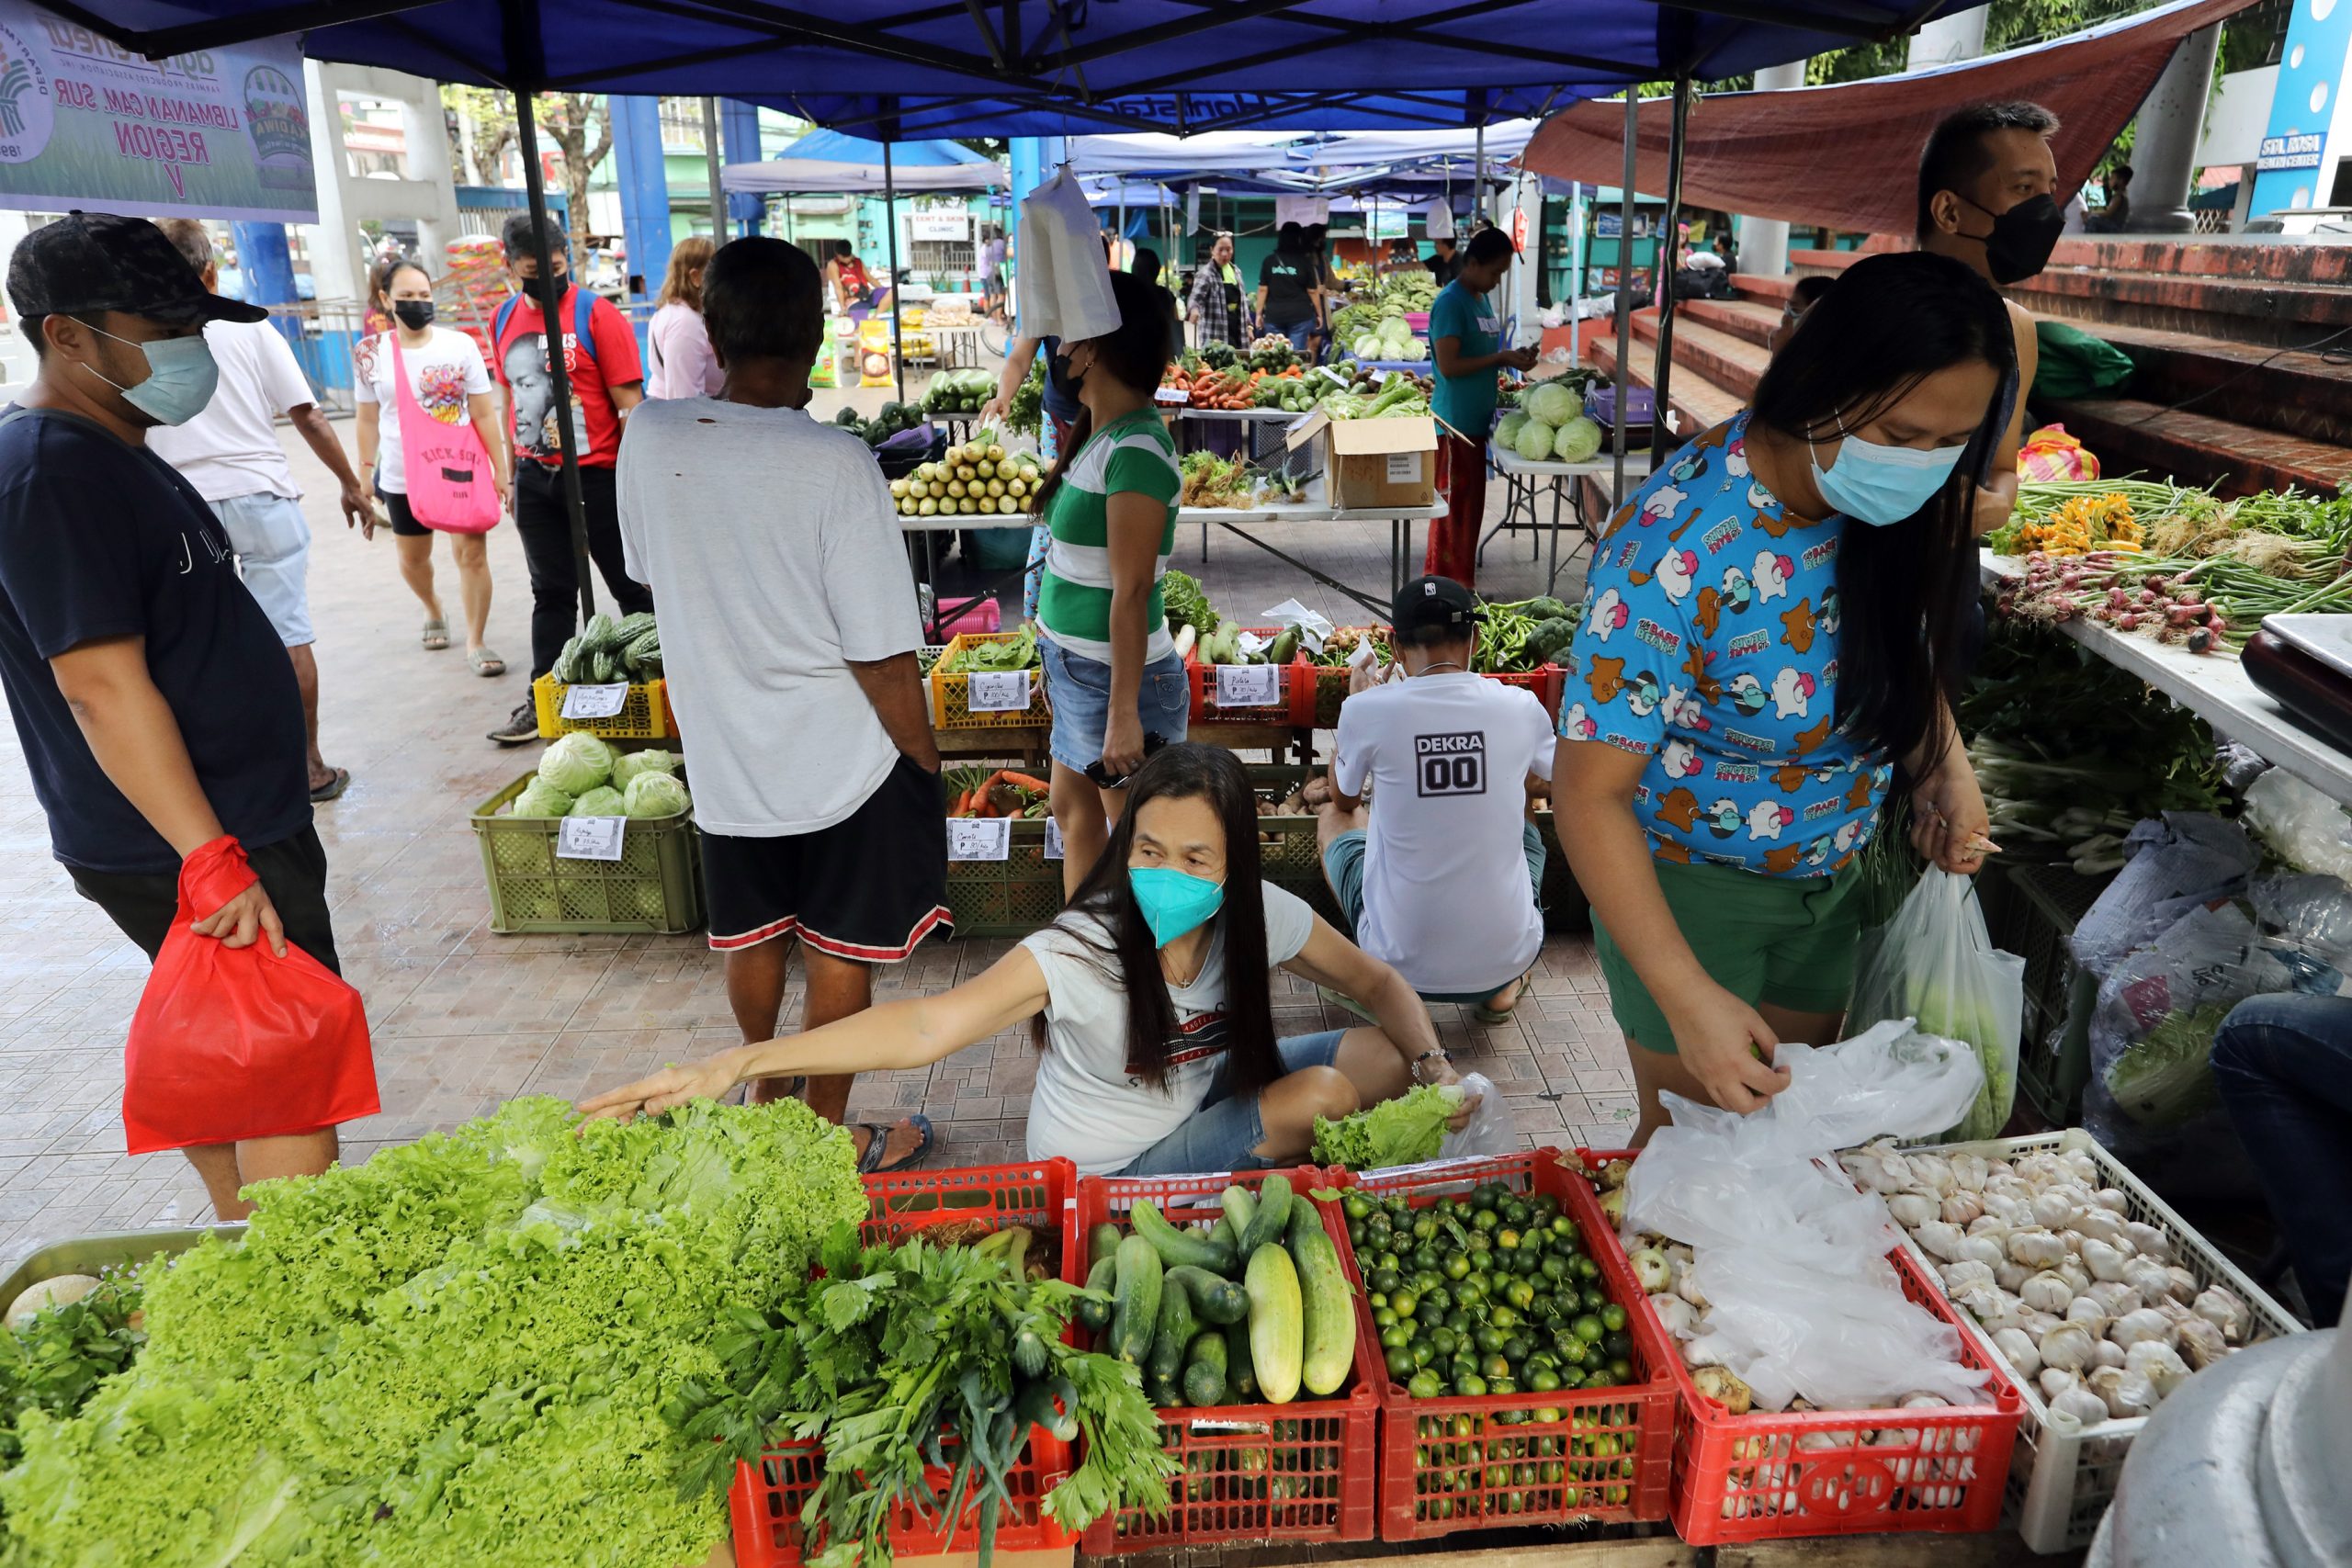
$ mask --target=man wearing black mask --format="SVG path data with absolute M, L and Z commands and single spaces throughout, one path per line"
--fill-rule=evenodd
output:
M 1918 186 L 1917 239 L 1921 249 L 1956 258 L 2003 288 L 2043 271 L 2064 227 L 2064 214 L 2054 197 L 2056 171 L 2048 139 L 2059 129 L 2056 117 L 2039 106 L 2022 101 L 1972 105 L 1949 116 L 1932 132 L 1922 153 Z M 2008 520 L 2018 491 L 2017 460 L 2024 432 L 2025 402 L 2039 364 L 2034 317 L 2013 300 L 2008 302 L 2018 360 L 2018 381 L 2002 394 L 2011 400 L 2007 434 L 1980 478 L 1975 523 L 1980 536 Z

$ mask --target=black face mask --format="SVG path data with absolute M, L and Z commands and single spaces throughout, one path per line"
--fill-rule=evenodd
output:
M 563 275 L 559 274 L 550 278 L 536 277 L 525 280 L 525 291 L 550 310 L 560 303 L 568 280 Z
M 433 322 L 435 317 L 435 302 L 428 300 L 401 300 L 393 302 L 393 312 L 401 324 L 413 331 L 421 331 Z
M 2064 212 L 2052 196 L 2045 194 L 2030 197 L 1998 215 L 1962 196 L 1960 199 L 1995 220 L 1989 235 L 1965 237 L 1977 239 L 1985 245 L 1988 270 L 1996 283 L 2007 286 L 2042 272 L 2065 225 Z
M 1078 395 L 1083 374 L 1074 375 L 1071 370 L 1069 355 L 1066 347 L 1052 355 L 1048 361 L 1048 373 L 1057 389 L 1073 397 Z

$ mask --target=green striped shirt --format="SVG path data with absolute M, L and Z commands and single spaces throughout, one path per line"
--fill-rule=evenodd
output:
M 1046 635 L 1068 652 L 1106 663 L 1113 658 L 1109 640 L 1113 582 L 1107 518 L 1108 497 L 1118 492 L 1139 492 L 1165 504 L 1166 519 L 1159 542 L 1148 609 L 1147 664 L 1173 653 L 1159 585 L 1172 553 L 1182 478 L 1172 439 L 1157 412 L 1146 407 L 1095 433 L 1070 464 L 1048 506 L 1046 523 L 1051 536 L 1038 604 L 1038 619 Z

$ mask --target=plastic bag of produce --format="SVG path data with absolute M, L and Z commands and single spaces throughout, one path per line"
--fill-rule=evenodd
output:
M 1459 1131 L 1449 1131 L 1442 1139 L 1439 1156 L 1441 1159 L 1495 1156 L 1518 1153 L 1522 1146 L 1515 1121 L 1504 1098 L 1483 1074 L 1473 1073 L 1464 1075 L 1460 1087 L 1478 1100 L 1467 1123 Z
M 281 959 L 262 940 L 236 950 L 191 928 L 257 880 L 236 840 L 225 836 L 198 849 L 180 868 L 176 915 L 142 993 L 128 1035 L 122 1111 L 129 1152 L 133 1154 L 310 1132 L 375 1113 L 380 1110 L 365 1008 L 357 990 L 291 942 Z
M 2244 822 L 2283 859 L 2300 870 L 2352 879 L 2352 820 L 2343 807 L 2311 784 L 2275 767 L 2258 777 L 2246 791 Z
M 2095 976 L 2105 977 L 2125 954 L 2154 941 L 2189 910 L 2238 894 L 2260 857 L 2256 846 L 2238 826 L 2206 813 L 2166 812 L 2162 818 L 2140 821 L 2126 840 L 2127 864 L 2078 923 L 2070 943 L 2075 960 Z
M 1985 1081 L 1974 1103 L 1946 1135 L 1951 1139 L 1971 1140 L 1997 1136 L 2012 1112 L 2023 1010 L 2024 958 L 1996 950 L 1990 942 L 1972 878 L 1930 866 L 1886 925 L 1863 936 L 1848 1022 L 1850 1028 L 1906 1017 L 1928 1033 L 1965 1043 L 1976 1051 Z
M 2295 971 L 2234 904 L 2215 910 L 2197 908 L 2180 919 L 2151 945 L 2126 957 L 2101 983 L 2089 1032 L 2092 1077 L 2107 1092 L 2087 1101 L 2095 1134 L 2105 1139 L 2104 1112 L 2110 1107 L 2142 1130 L 2177 1130 L 2220 1104 L 2210 1064 L 2213 1035 L 2231 1007 L 2253 994 L 2297 989 Z

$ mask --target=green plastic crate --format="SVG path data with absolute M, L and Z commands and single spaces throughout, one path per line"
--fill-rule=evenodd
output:
M 624 834 L 621 858 L 615 862 L 564 859 L 556 855 L 560 818 L 518 818 L 499 814 L 537 775 L 528 773 L 482 803 L 472 815 L 489 886 L 492 931 L 499 933 L 683 933 L 699 929 L 705 920 L 698 840 L 691 809 L 670 818 L 630 819 Z
M 2098 985 L 2073 959 L 2069 940 L 2079 920 L 2112 879 L 2112 875 L 2083 876 L 2064 863 L 1996 863 L 1979 876 L 1979 894 L 1994 946 L 2025 958 L 2023 1017 L 2018 1075 L 2018 1091 L 2047 1125 L 2061 1129 L 2079 1122 L 2082 1094 L 2089 1074 L 2087 1033 Z

